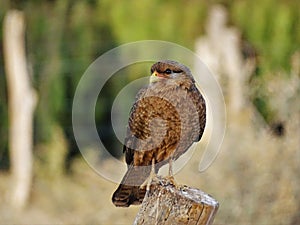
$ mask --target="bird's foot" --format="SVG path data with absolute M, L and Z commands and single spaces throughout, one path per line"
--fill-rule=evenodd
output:
M 174 186 L 176 189 L 180 190 L 184 190 L 186 187 L 186 185 L 179 184 L 176 180 L 173 175 L 170 175 L 166 177 L 167 182 Z
M 167 181 L 171 184 L 175 186 L 176 188 L 179 187 L 180 187 L 180 186 L 176 180 L 175 179 L 173 175 L 170 175 L 166 177 Z

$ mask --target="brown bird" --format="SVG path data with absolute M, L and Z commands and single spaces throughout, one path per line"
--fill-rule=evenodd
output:
M 151 169 L 157 173 L 160 167 L 169 162 L 169 175 L 172 176 L 172 162 L 179 158 L 183 153 L 187 151 L 192 144 L 200 140 L 204 131 L 206 120 L 206 108 L 205 101 L 195 84 L 195 81 L 189 68 L 177 62 L 169 60 L 156 62 L 151 68 L 151 75 L 149 84 L 138 92 L 135 103 L 131 109 L 126 136 L 123 149 L 128 169 L 119 186 L 112 196 L 112 201 L 116 206 L 125 207 L 142 203 L 146 191 L 145 182 L 151 173 Z

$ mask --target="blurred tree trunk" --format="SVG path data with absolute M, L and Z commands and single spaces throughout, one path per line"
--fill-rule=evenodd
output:
M 9 121 L 9 141 L 10 161 L 13 180 L 12 187 L 12 206 L 19 209 L 24 207 L 29 196 L 32 179 L 32 142 L 33 113 L 37 99 L 35 91 L 31 88 L 29 76 L 27 70 L 25 53 L 24 34 L 25 25 L 23 12 L 12 10 L 7 13 L 4 22 L 4 48 L 5 66 L 7 78 L 8 99 Z
M 217 77 L 218 81 L 219 81 L 228 100 L 228 115 L 233 115 L 233 119 L 243 110 L 248 102 L 248 92 L 246 83 L 255 68 L 256 63 L 254 58 L 250 58 L 246 60 L 243 59 L 241 45 L 241 35 L 238 29 L 234 27 L 227 27 L 228 15 L 227 9 L 220 5 L 216 5 L 211 8 L 206 26 L 206 35 L 197 40 L 196 45 L 196 52 Z

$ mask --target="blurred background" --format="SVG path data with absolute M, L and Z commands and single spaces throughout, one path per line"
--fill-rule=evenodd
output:
M 198 167 L 202 152 L 198 150 L 184 169 L 176 175 L 177 182 L 201 189 L 221 202 L 214 224 L 300 224 L 300 57 L 300 2 L 296 0 L 261 0 L 179 1 L 144 0 L 140 1 L 76 0 L 22 0 L 1 0 L 0 7 L 0 132 L 0 224 L 132 224 L 139 207 L 134 206 L 125 209 L 113 207 L 110 197 L 117 185 L 100 177 L 89 167 L 80 154 L 72 132 L 72 101 L 79 79 L 90 64 L 103 53 L 122 44 L 134 41 L 155 39 L 173 42 L 188 48 L 197 54 L 217 77 L 226 100 L 227 122 L 226 135 L 219 155 L 212 165 L 203 173 L 198 172 Z M 34 93 L 32 108 L 32 131 L 17 137 L 11 135 L 12 119 L 21 112 L 22 104 L 26 104 L 26 94 L 16 108 L 10 106 L 16 81 L 11 82 L 9 66 L 11 48 L 5 46 L 11 40 L 9 31 L 16 26 L 4 24 L 11 9 L 16 9 L 23 13 L 25 26 L 23 42 L 26 59 L 27 82 Z M 133 66 L 120 71 L 108 81 L 102 92 L 97 105 L 95 118 L 98 126 L 106 131 L 98 134 L 115 157 L 121 157 L 121 144 L 116 139 L 110 124 L 110 116 L 112 101 L 125 84 L 137 78 L 139 74 L 148 75 L 150 64 Z M 24 138 L 29 141 L 29 151 L 32 156 L 28 159 L 18 155 L 13 146 Z M 103 166 L 114 169 L 109 160 L 101 159 Z M 24 178 L 27 182 L 17 188 Z M 21 111 L 13 113 L 19 106 Z M 25 171 L 21 167 L 25 161 Z M 24 193 L 18 195 L 16 189 Z

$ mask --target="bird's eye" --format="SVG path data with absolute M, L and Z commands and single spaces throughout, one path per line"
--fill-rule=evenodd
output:
M 171 74 L 172 72 L 172 70 L 168 69 L 166 69 L 165 72 L 167 74 Z

